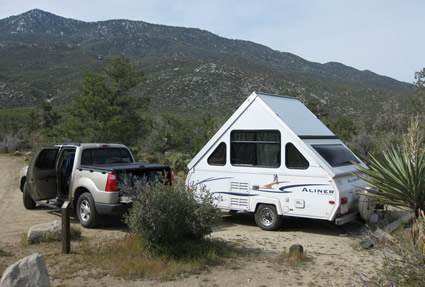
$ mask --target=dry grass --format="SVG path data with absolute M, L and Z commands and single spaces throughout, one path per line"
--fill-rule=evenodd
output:
M 276 263 L 287 266 L 296 267 L 304 265 L 307 263 L 312 261 L 305 250 L 303 253 L 300 253 L 296 252 L 291 255 L 285 250 L 279 254 L 276 258 Z
M 6 251 L 1 248 L 0 249 L 0 257 L 5 257 L 13 255 L 11 253 Z
M 396 242 L 389 242 L 385 244 L 384 242 L 379 246 L 379 250 L 385 258 L 383 267 L 379 272 L 379 279 L 376 280 L 377 285 L 390 286 L 423 286 L 423 282 L 425 277 L 425 270 L 423 262 L 423 251 L 422 246 L 415 246 L 412 241 L 412 230 L 411 226 L 403 226 L 399 228 L 392 234 L 396 240 Z
M 29 242 L 28 241 L 27 233 L 22 233 L 20 239 L 20 244 L 23 248 L 24 247 L 28 246 Z
M 28 255 L 35 252 L 43 254 L 48 265 L 49 275 L 56 285 L 60 285 L 64 282 L 78 278 L 84 282 L 100 279 L 110 275 L 117 278 L 130 279 L 174 280 L 178 278 L 192 274 L 198 274 L 212 266 L 228 264 L 242 257 L 253 255 L 255 251 L 246 251 L 220 239 L 186 240 L 177 244 L 151 248 L 146 248 L 143 241 L 133 234 L 128 234 L 121 238 L 105 241 L 88 240 L 87 238 L 71 242 L 71 254 L 61 254 L 61 241 L 45 242 L 37 244 L 27 244 L 26 234 L 22 234 L 21 244 L 11 248 L 11 254 L 7 253 L 5 248 L 0 248 L 0 269 L 4 270 L 7 266 Z
M 146 248 L 143 241 L 134 234 L 129 234 L 124 237 L 107 246 L 102 247 L 95 253 L 91 253 L 90 257 L 94 260 L 95 264 L 114 276 L 128 278 L 136 278 L 167 279 L 172 278 L 179 274 L 197 271 L 203 268 L 207 265 L 213 265 L 218 264 L 226 258 L 234 257 L 241 253 L 234 247 L 223 241 L 206 239 L 198 241 L 185 241 L 178 244 L 164 246 L 152 248 Z
M 180 273 L 192 270 L 190 264 L 180 263 L 173 261 L 165 262 L 161 259 L 155 258 L 145 250 L 142 245 L 142 241 L 134 235 L 127 235 L 122 239 L 115 242 L 109 248 L 102 250 L 96 261 L 105 266 L 107 270 L 110 270 L 112 275 L 122 277 L 161 278 L 174 275 Z
M 70 239 L 76 241 L 77 241 L 81 240 L 82 232 L 81 228 L 79 226 L 71 225 L 70 230 Z

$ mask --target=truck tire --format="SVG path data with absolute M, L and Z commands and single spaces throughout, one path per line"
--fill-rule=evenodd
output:
M 279 229 L 282 223 L 282 217 L 278 214 L 275 206 L 273 205 L 269 205 L 261 204 L 257 209 L 257 210 L 255 214 L 255 221 L 258 227 L 259 227 L 264 230 L 269 231 L 274 231 Z
M 101 216 L 96 212 L 94 201 L 92 196 L 89 192 L 85 192 L 78 198 L 76 210 L 77 216 L 82 226 L 88 228 L 92 228 L 96 227 L 99 223 L 100 219 Z
M 28 190 L 27 184 L 25 181 L 23 188 L 23 203 L 25 208 L 28 209 L 34 209 L 36 207 L 36 203 L 35 202 L 32 198 Z

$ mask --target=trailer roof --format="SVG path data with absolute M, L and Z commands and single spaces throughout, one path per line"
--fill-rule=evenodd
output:
M 326 127 L 309 109 L 296 98 L 261 93 L 257 93 L 257 95 L 280 119 L 298 136 L 302 139 L 321 138 L 336 138 L 335 134 Z
M 301 139 L 330 139 L 337 138 L 315 115 L 296 98 L 257 92 L 253 92 L 245 101 L 234 113 L 192 160 L 188 165 L 189 170 L 197 164 L 197 163 L 219 139 L 245 111 L 255 101 L 259 100 L 264 103 L 266 109 L 269 108 L 271 112 L 275 113 L 280 120 Z

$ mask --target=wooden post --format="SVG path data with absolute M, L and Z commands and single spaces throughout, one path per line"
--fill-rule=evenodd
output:
M 67 254 L 71 253 L 70 252 L 70 220 L 69 205 L 69 201 L 65 201 L 62 206 L 61 208 L 62 220 L 62 253 Z

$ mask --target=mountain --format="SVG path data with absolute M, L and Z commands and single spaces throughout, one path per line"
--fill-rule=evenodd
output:
M 374 112 L 383 103 L 392 99 L 399 100 L 413 93 L 411 85 L 368 71 L 360 71 L 336 62 L 322 64 L 311 62 L 293 54 L 277 51 L 249 41 L 227 39 L 206 31 L 198 29 L 149 24 L 141 21 L 117 20 L 86 22 L 61 17 L 36 9 L 0 20 L 0 107 L 13 107 L 33 105 L 41 101 L 51 101 L 56 104 L 68 103 L 77 92 L 84 70 L 98 70 L 107 63 L 105 59 L 120 55 L 130 58 L 145 71 L 148 81 L 134 91 L 134 96 L 147 96 L 151 98 L 153 109 L 177 109 L 183 111 L 206 108 L 224 112 L 233 111 L 253 90 L 298 96 L 302 99 L 315 100 L 333 108 L 337 112 Z

